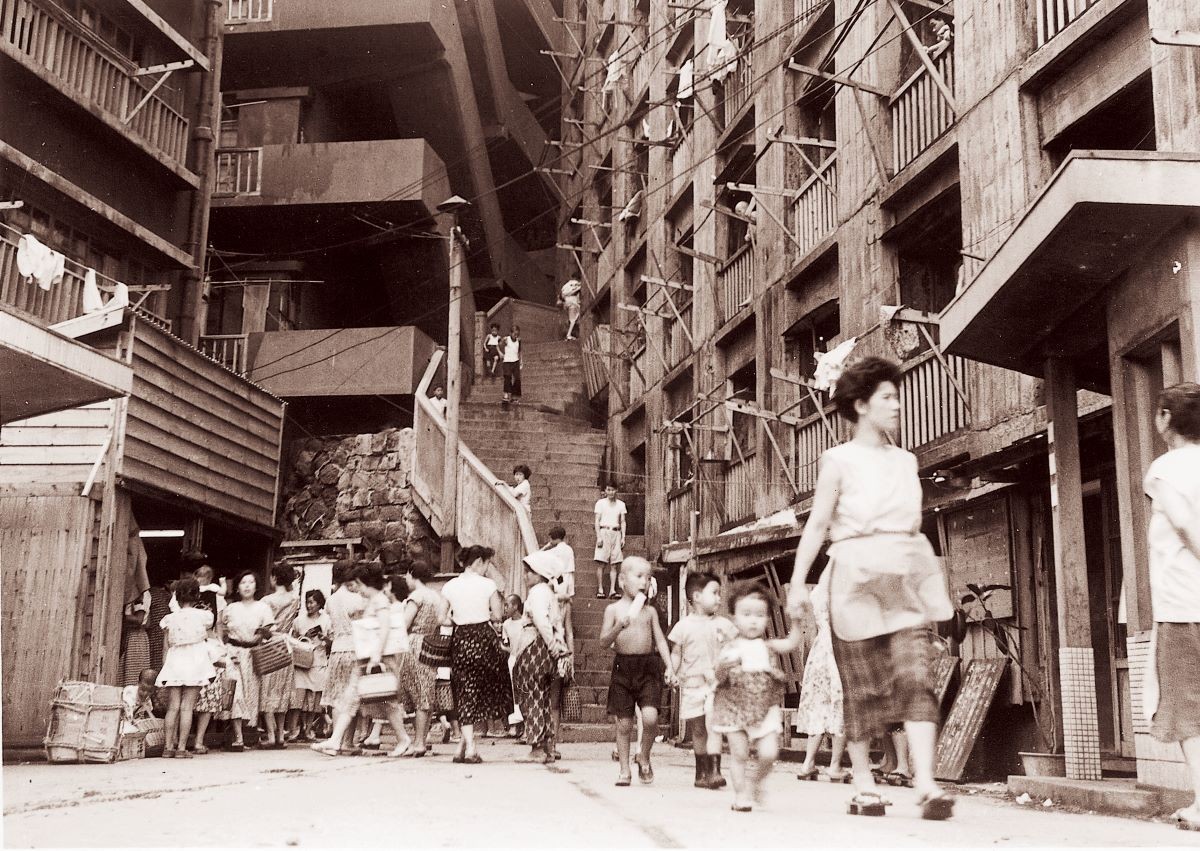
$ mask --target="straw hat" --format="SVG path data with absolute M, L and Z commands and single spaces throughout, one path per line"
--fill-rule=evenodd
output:
M 561 562 L 559 558 L 546 551 L 537 551 L 527 556 L 522 560 L 529 569 L 548 580 L 554 580 L 561 571 Z

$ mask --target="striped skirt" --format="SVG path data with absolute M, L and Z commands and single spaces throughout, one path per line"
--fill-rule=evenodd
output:
M 557 666 L 552 659 L 543 638 L 539 635 L 517 658 L 513 671 L 513 687 L 517 702 L 524 720 L 528 743 L 534 746 L 543 745 L 553 734 L 551 711 L 557 671 Z

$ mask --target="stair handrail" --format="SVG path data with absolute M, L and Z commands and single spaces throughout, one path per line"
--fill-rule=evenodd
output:
M 448 528 L 448 518 L 438 516 L 440 507 L 431 484 L 424 476 L 420 461 L 422 457 L 428 458 L 435 449 L 422 440 L 428 430 L 441 434 L 441 447 L 437 447 L 432 466 L 438 478 L 442 476 L 442 454 L 447 432 L 446 420 L 434 408 L 427 395 L 445 356 L 445 348 L 437 346 L 414 393 L 414 438 L 411 465 L 411 485 L 429 509 L 431 524 L 439 535 L 456 535 L 462 523 L 456 524 L 456 528 Z M 459 497 L 457 501 L 460 512 L 467 503 L 462 498 L 463 474 L 473 476 L 482 482 L 486 491 L 492 494 L 502 510 L 494 513 L 509 516 L 515 527 L 514 543 L 518 544 L 517 551 L 504 552 L 504 548 L 496 547 L 499 567 L 506 572 L 506 593 L 520 593 L 524 588 L 523 557 L 538 550 L 537 537 L 529 514 L 506 488 L 497 488 L 494 483 L 501 480 L 459 439 L 458 454 L 460 464 Z M 496 541 L 481 540 L 474 542 L 492 546 Z

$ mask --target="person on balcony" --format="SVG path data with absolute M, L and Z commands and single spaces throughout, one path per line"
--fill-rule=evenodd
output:
M 853 424 L 854 438 L 823 453 L 813 506 L 797 549 L 793 577 L 806 577 L 827 536 L 834 541 L 829 550 L 830 613 L 833 653 L 844 689 L 843 718 L 856 792 L 849 805 L 851 815 L 883 815 L 890 802 L 879 793 L 870 765 L 870 739 L 885 736 L 891 723 L 904 722 L 922 818 L 941 821 L 953 815 L 954 799 L 937 785 L 933 773 L 940 710 L 934 680 L 934 649 L 928 626 L 953 616 L 943 572 L 928 540 L 920 533 L 922 492 L 915 455 L 893 444 L 899 425 L 899 367 L 891 361 L 869 356 L 830 376 L 835 388 L 834 401 L 840 414 Z M 804 582 L 792 582 L 787 608 L 793 617 L 803 617 L 812 605 Z

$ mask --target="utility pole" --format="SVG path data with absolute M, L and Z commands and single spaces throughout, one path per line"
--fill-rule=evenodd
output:
M 453 572 L 454 543 L 457 536 L 457 493 L 459 464 L 458 447 L 459 420 L 461 389 L 461 362 L 460 347 L 461 325 L 461 300 L 466 272 L 466 239 L 459 226 L 459 213 L 470 205 L 466 200 L 456 195 L 438 205 L 438 211 L 450 215 L 449 242 L 449 296 L 446 374 L 446 425 L 442 501 L 446 527 L 443 536 L 441 558 L 441 572 Z

